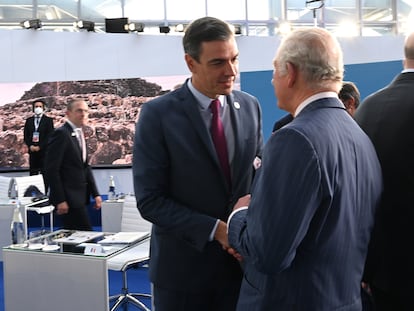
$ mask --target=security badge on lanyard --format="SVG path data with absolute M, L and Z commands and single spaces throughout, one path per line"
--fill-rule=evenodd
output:
M 33 131 L 32 142 L 34 143 L 38 143 L 39 141 L 39 132 L 35 131 L 34 133 Z
M 34 143 L 38 143 L 39 141 L 39 134 L 38 129 L 40 121 L 40 118 L 36 117 L 34 121 L 35 131 L 33 132 L 32 141 Z

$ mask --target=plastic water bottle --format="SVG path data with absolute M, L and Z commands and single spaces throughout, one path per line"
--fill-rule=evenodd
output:
M 115 200 L 115 184 L 113 176 L 110 176 L 109 188 L 108 193 L 108 200 Z
M 11 225 L 12 243 L 15 244 L 22 244 L 25 240 L 24 227 L 21 213 L 20 212 L 20 207 L 17 201 L 16 207 L 15 205 L 13 217 Z

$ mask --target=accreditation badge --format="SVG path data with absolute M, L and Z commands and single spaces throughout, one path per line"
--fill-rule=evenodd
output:
M 33 131 L 32 142 L 37 143 L 39 142 L 39 132 L 35 131 L 34 133 Z

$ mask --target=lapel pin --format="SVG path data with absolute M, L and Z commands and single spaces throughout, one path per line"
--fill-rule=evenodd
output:
M 239 102 L 234 102 L 234 106 L 236 109 L 240 109 L 240 105 Z

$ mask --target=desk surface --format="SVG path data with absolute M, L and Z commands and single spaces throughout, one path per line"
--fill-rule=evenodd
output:
M 107 257 L 111 256 L 127 248 L 131 245 L 142 241 L 149 236 L 149 232 L 108 233 L 95 231 L 79 231 L 62 229 L 57 231 L 29 239 L 22 244 L 10 245 L 3 247 L 3 250 L 30 252 L 40 252 L 57 253 L 69 255 Z M 93 254 L 85 252 L 85 249 L 93 245 L 100 250 L 98 253 Z M 124 237 L 124 234 L 128 234 L 128 240 L 118 238 L 120 237 Z
M 137 245 L 138 244 L 124 244 L 116 251 L 104 256 L 87 255 L 63 249 L 49 252 L 40 250 L 36 250 L 25 247 L 20 248 L 10 247 L 3 248 L 4 266 L 4 284 L 5 310 L 14 311 L 29 310 L 33 311 L 56 310 L 62 311 L 85 310 L 92 310 L 109 311 L 108 262 L 109 260 Z M 45 239 L 51 238 L 60 239 L 66 234 L 62 229 L 53 233 L 39 237 Z M 29 242 L 37 242 L 30 238 Z

